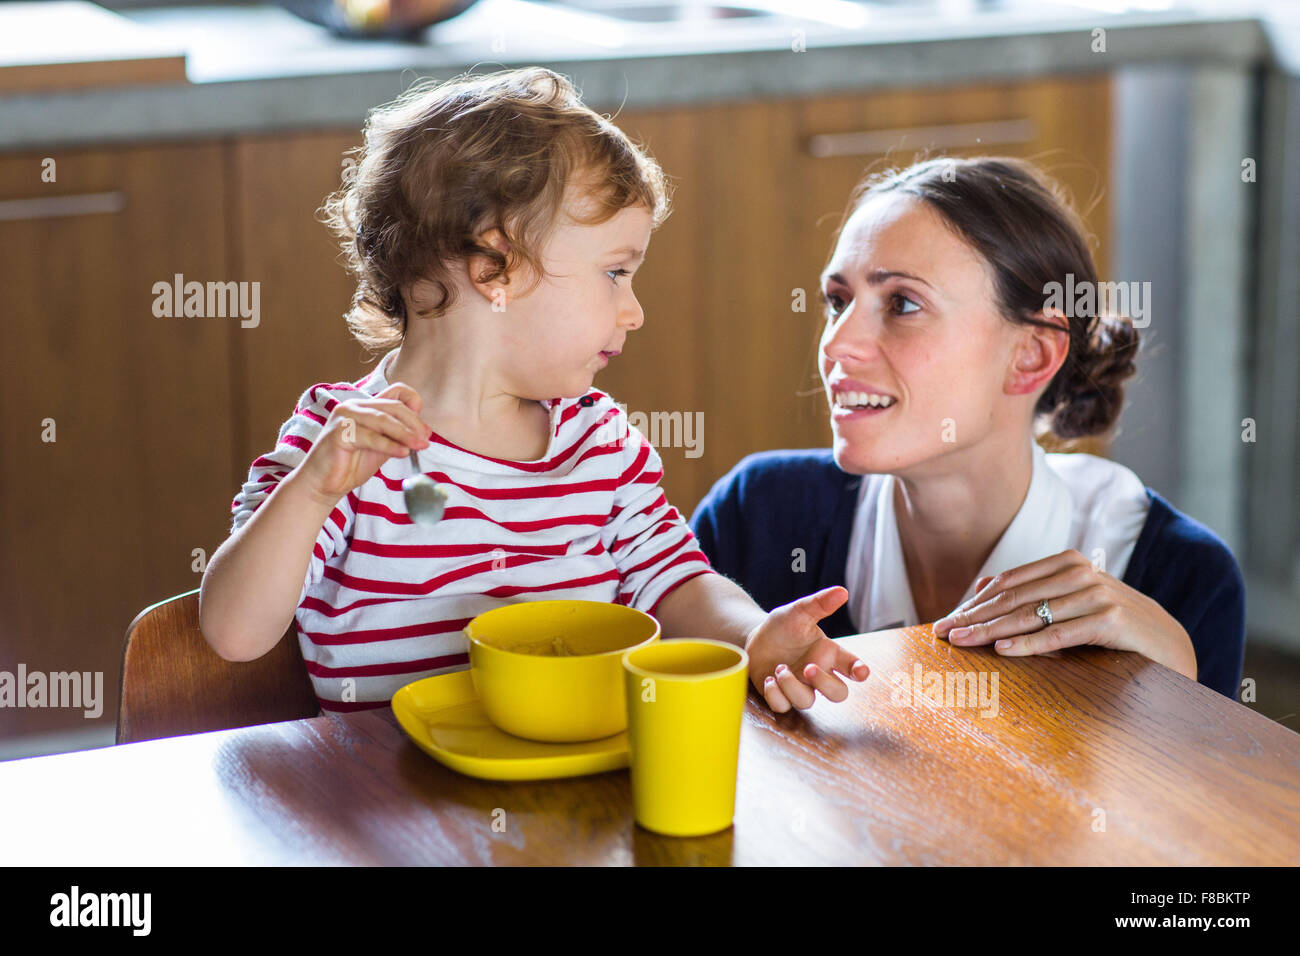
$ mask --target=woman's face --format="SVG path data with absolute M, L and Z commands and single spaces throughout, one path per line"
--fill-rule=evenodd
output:
M 1027 428 L 1025 398 L 1003 394 L 1020 329 L 1005 320 L 996 309 L 992 274 L 986 262 L 923 200 L 897 192 L 878 195 L 863 204 L 846 224 L 821 281 L 827 321 L 820 342 L 820 370 L 831 409 L 835 461 L 846 473 L 903 473 L 975 445 L 996 429 Z M 879 405 L 860 406 L 869 394 Z

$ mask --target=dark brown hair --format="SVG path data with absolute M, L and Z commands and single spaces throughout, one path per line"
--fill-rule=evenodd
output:
M 1099 281 L 1083 224 L 1060 186 L 1028 161 L 1006 157 L 946 158 L 936 156 L 903 169 L 890 169 L 867 176 L 855 190 L 839 229 L 862 204 L 879 195 L 896 191 L 918 197 L 930 205 L 991 267 L 999 310 L 1011 322 L 1060 328 L 1059 324 L 1035 317 L 1046 307 L 1048 283 L 1062 283 L 1072 274 L 1075 287 Z M 1069 350 L 1066 359 L 1038 400 L 1034 413 L 1049 419 L 1051 431 L 1062 440 L 1107 432 L 1120 417 L 1125 381 L 1134 374 L 1139 338 L 1129 316 L 1096 314 L 1095 308 L 1090 314 L 1068 314 Z
M 644 206 L 656 228 L 670 212 L 666 179 L 655 161 L 606 118 L 585 107 L 568 79 L 544 68 L 534 67 L 477 76 L 466 74 L 441 84 L 417 84 L 392 103 L 370 111 L 355 162 L 345 165 L 343 186 L 324 201 L 320 216 L 339 239 L 346 264 L 358 281 L 347 323 L 355 338 L 374 351 L 398 346 L 406 334 L 408 316 L 402 290 L 420 278 L 431 282 L 439 299 L 420 316 L 442 314 L 455 303 L 453 268 L 469 256 L 483 256 L 492 264 L 479 280 L 505 279 L 525 264 L 538 282 L 544 275 L 540 251 L 565 210 L 566 188 L 571 188 L 568 217 L 586 226 L 605 222 L 625 207 Z M 510 248 L 505 254 L 480 240 L 482 232 L 499 228 Z M 589 213 L 574 213 L 573 191 L 579 191 Z

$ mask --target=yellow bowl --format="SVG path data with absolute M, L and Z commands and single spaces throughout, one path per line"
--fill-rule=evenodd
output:
M 659 622 L 646 613 L 623 605 L 577 600 L 520 602 L 477 615 L 466 627 L 473 684 L 488 717 L 500 730 L 526 739 L 548 742 L 581 742 L 607 737 L 628 729 L 622 661 L 624 652 L 654 643 L 660 636 Z

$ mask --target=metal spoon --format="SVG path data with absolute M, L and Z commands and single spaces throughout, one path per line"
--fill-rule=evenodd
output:
M 440 483 L 436 483 L 420 471 L 416 450 L 412 448 L 409 457 L 416 471 L 416 475 L 403 480 L 402 487 L 405 506 L 413 522 L 424 525 L 435 525 L 442 519 L 448 495 L 446 487 Z

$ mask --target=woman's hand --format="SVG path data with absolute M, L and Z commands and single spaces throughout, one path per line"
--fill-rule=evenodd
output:
M 1078 550 L 1069 550 L 979 581 L 976 595 L 933 626 L 934 633 L 956 646 L 994 645 L 996 652 L 1008 656 L 1028 656 L 1071 646 L 1092 644 L 1117 650 L 1135 651 L 1194 680 L 1198 674 L 1194 649 L 1186 630 L 1155 601 L 1103 571 L 1098 571 Z M 1035 610 L 1045 598 L 1054 623 L 1046 626 Z
M 867 665 L 822 632 L 817 622 L 835 611 L 847 600 L 848 591 L 836 585 L 774 609 L 749 635 L 745 644 L 749 657 L 749 674 L 751 682 L 763 695 L 769 707 L 777 713 L 812 707 L 818 690 L 831 701 L 843 701 L 848 695 L 848 689 L 835 671 L 861 682 L 870 674 Z

